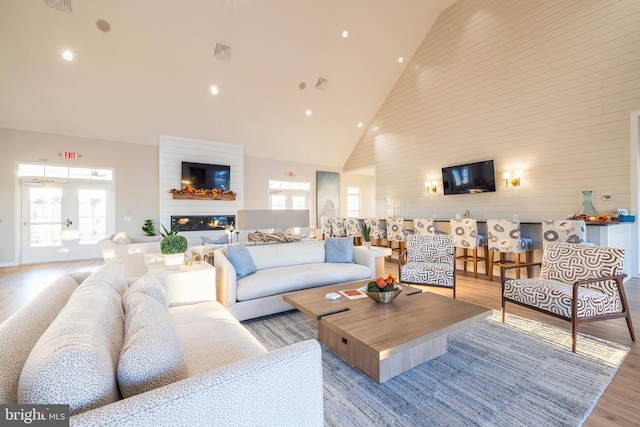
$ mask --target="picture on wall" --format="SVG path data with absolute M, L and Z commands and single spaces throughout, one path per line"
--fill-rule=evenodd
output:
M 325 216 L 339 216 L 340 184 L 340 177 L 339 173 L 317 171 L 317 224 L 320 225 L 320 217 Z

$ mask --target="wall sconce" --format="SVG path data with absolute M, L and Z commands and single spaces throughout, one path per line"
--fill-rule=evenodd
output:
M 514 176 L 512 179 L 511 174 L 511 172 L 504 172 L 503 174 L 503 178 L 505 181 L 505 186 L 508 187 L 510 182 L 512 186 L 516 187 L 521 185 L 522 170 L 517 170 L 514 172 Z
M 425 186 L 427 189 L 428 194 L 430 192 L 436 193 L 437 191 L 437 187 L 438 181 L 436 180 L 432 180 L 434 181 L 425 181 Z

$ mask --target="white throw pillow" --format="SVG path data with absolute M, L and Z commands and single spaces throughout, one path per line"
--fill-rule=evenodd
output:
M 176 329 L 166 309 L 159 304 L 155 299 L 146 294 L 138 292 L 134 292 L 126 296 L 124 303 L 126 316 L 125 327 L 125 339 L 118 364 L 117 373 L 118 382 L 121 394 L 125 398 L 164 386 L 188 377 L 184 353 Z
M 122 245 L 126 244 L 130 244 L 132 243 L 127 233 L 125 232 L 118 232 L 113 238 L 113 243 Z

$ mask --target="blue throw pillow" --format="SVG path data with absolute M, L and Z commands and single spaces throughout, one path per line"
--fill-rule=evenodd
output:
M 353 237 L 346 237 L 342 238 L 338 237 L 327 237 L 325 240 L 325 262 L 336 263 L 354 263 L 354 254 Z
M 252 259 L 250 254 L 244 244 L 241 244 L 236 246 L 232 245 L 227 245 L 227 257 L 233 266 L 236 272 L 236 279 L 240 279 L 256 272 L 257 269 Z

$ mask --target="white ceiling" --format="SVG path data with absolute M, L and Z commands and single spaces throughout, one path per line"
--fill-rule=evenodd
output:
M 243 144 L 245 155 L 335 166 L 342 166 L 439 14 L 456 0 L 161 0 L 48 0 L 56 4 L 70 2 L 71 14 L 47 6 L 47 0 L 4 0 L 0 1 L 0 127 L 156 145 L 160 134 Z M 214 57 L 216 42 L 232 47 L 228 63 Z M 105 34 L 95 26 L 98 19 L 105 19 L 112 28 Z M 70 62 L 61 59 L 62 50 L 71 49 L 76 57 Z M 325 91 L 314 89 L 319 77 L 329 80 Z M 209 93 L 212 84 L 220 88 L 217 97 Z M 341 37 L 343 30 L 349 30 L 348 38 Z M 301 82 L 306 83 L 306 90 L 298 89 Z

